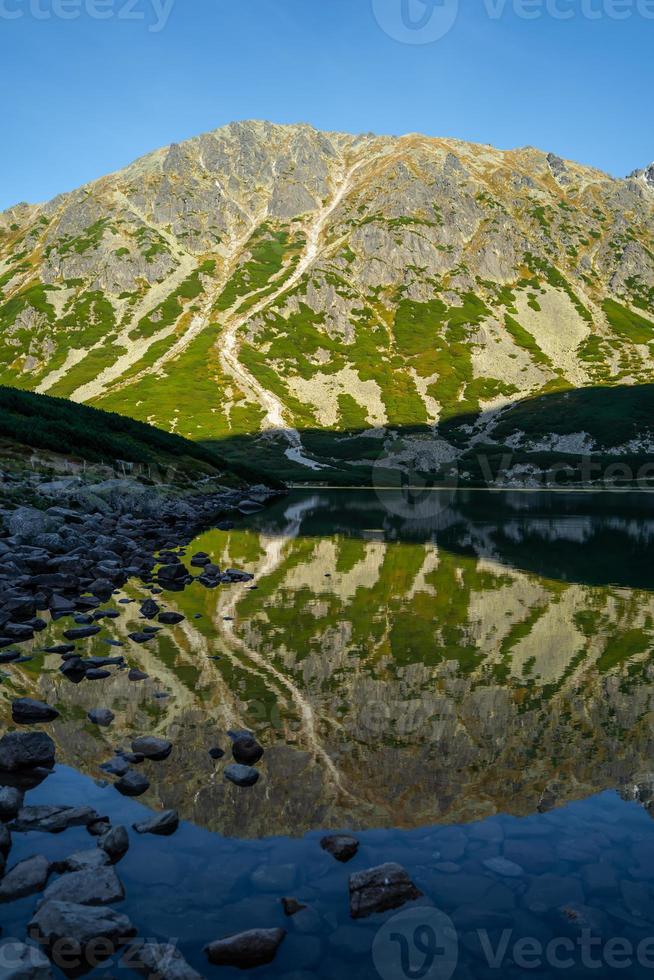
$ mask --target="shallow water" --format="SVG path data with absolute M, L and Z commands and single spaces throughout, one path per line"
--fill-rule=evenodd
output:
M 59 640 L 70 622 L 62 619 L 36 638 L 32 662 L 2 668 L 5 719 L 10 698 L 30 693 L 58 706 L 62 716 L 49 728 L 58 745 L 58 770 L 27 797 L 29 803 L 84 800 L 129 825 L 144 808 L 176 807 L 186 821 L 171 839 L 135 837 L 119 871 L 127 890 L 125 910 L 146 937 L 175 938 L 196 968 L 228 978 L 241 972 L 207 966 L 200 950 L 204 942 L 247 927 L 285 925 L 290 931 L 274 964 L 254 972 L 263 976 L 368 977 L 445 977 L 454 963 L 445 953 L 420 952 L 418 927 L 430 928 L 430 905 L 453 917 L 459 942 L 455 977 L 547 975 L 612 976 L 620 967 L 617 939 L 634 946 L 628 976 L 652 975 L 654 945 L 636 947 L 654 933 L 654 830 L 647 806 L 654 791 L 652 692 L 654 496 L 639 495 L 314 492 L 299 491 L 228 532 L 208 531 L 185 549 L 208 551 L 219 565 L 253 571 L 256 588 L 234 585 L 163 593 L 159 601 L 187 618 L 143 647 L 125 639 L 141 622 L 136 601 L 150 595 L 143 583 L 131 583 L 110 603 L 121 619 L 104 621 L 101 636 L 83 642 L 85 653 L 120 654 L 150 674 L 148 682 L 130 683 L 124 670 L 103 681 L 71 685 L 58 671 L 61 659 L 38 651 Z M 348 874 L 385 861 L 403 863 L 426 898 L 417 904 L 425 921 L 393 920 L 411 958 L 401 965 L 402 942 L 379 930 L 393 913 L 353 923 L 348 916 Z M 126 801 L 110 785 L 99 786 L 100 764 L 131 736 L 148 732 L 170 736 L 176 747 L 167 762 L 145 763 L 152 790 L 138 801 Z M 227 749 L 229 728 L 250 728 L 266 747 L 259 784 L 247 791 L 228 784 L 207 750 L 217 744 Z M 12 860 L 37 852 L 61 856 L 94 842 L 83 829 L 55 837 L 16 834 Z M 318 847 L 321 830 L 356 829 L 362 847 L 353 862 L 341 866 Z M 5 936 L 23 935 L 35 898 L 0 907 Z M 110 729 L 97 729 L 84 719 L 90 707 L 110 707 L 117 717 Z M 290 894 L 310 905 L 301 915 L 285 920 L 278 900 Z M 543 944 L 540 968 L 533 969 L 538 955 L 514 944 L 527 937 Z M 496 965 L 488 960 L 507 930 L 511 933 Z M 602 945 L 576 943 L 587 927 Z

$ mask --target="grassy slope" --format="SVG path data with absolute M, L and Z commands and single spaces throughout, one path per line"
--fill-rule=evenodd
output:
M 0 438 L 34 449 L 57 453 L 96 463 L 130 462 L 169 469 L 173 466 L 180 476 L 216 476 L 227 473 L 251 482 L 261 482 L 262 477 L 245 466 L 226 462 L 219 454 L 179 436 L 120 415 L 73 403 L 66 400 L 0 386 Z

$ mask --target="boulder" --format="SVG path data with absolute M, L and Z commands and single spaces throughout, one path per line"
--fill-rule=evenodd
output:
M 11 868 L 0 881 L 0 903 L 8 902 L 34 894 L 43 890 L 50 873 L 51 865 L 47 858 L 42 855 L 35 855 L 18 863 Z
M 357 853 L 359 846 L 359 842 L 353 837 L 349 835 L 330 835 L 322 838 L 320 842 L 321 848 L 330 854 L 340 862 L 345 863 L 352 859 Z
M 128 675 L 128 680 L 135 682 L 144 680 L 148 678 L 148 674 L 136 668 L 130 668 Z
M 108 856 L 112 863 L 117 863 L 129 849 L 129 839 L 127 831 L 125 827 L 121 825 L 112 827 L 100 836 L 98 840 L 98 847 L 104 851 Z
M 154 736 L 141 736 L 134 739 L 131 744 L 133 752 L 143 755 L 146 758 L 157 761 L 166 759 L 170 754 L 173 747 L 172 743 L 168 740 Z
M 121 756 L 116 755 L 104 763 L 100 764 L 100 769 L 109 774 L 119 777 L 124 775 L 129 769 L 129 762 Z
M 38 767 L 53 767 L 55 759 L 55 746 L 53 740 L 44 732 L 8 732 L 0 740 L 0 770 L 11 771 L 11 772 Z
M 149 788 L 150 784 L 146 777 L 133 769 L 129 769 L 114 785 L 122 795 L 129 796 L 139 796 L 146 792 Z
M 252 737 L 247 736 L 235 739 L 232 744 L 232 753 L 236 762 L 247 766 L 251 766 L 260 760 L 264 753 L 262 746 Z
M 89 848 L 91 849 L 75 852 L 62 861 L 55 864 L 55 870 L 59 873 L 74 872 L 96 870 L 110 864 L 110 857 L 103 849 L 99 848 Z
M 107 679 L 111 676 L 111 672 L 105 669 L 92 668 L 85 671 L 85 678 L 90 681 Z
M 71 827 L 88 826 L 100 818 L 97 812 L 93 808 L 86 806 L 59 806 L 38 805 L 22 807 L 11 825 L 13 830 L 24 832 L 35 831 L 49 833 L 59 833 Z
M 12 715 L 13 721 L 17 724 L 29 724 L 49 722 L 59 717 L 59 711 L 44 702 L 28 698 L 22 698 L 12 701 Z
M 43 952 L 36 946 L 17 941 L 11 941 L 0 946 L 0 979 L 5 980 L 52 980 L 53 976 L 50 962 Z
M 108 727 L 114 719 L 116 717 L 111 710 L 106 708 L 96 708 L 89 711 L 87 716 L 90 722 L 101 727 Z
M 127 634 L 129 638 L 134 642 L 141 644 L 146 643 L 155 638 L 155 634 L 142 631 L 138 631 Z
M 67 639 L 72 641 L 90 637 L 97 635 L 101 631 L 101 627 L 96 625 L 86 626 L 65 630 L 63 635 Z
M 351 875 L 349 880 L 350 912 L 352 918 L 363 918 L 372 914 L 400 907 L 407 902 L 423 896 L 412 882 L 406 870 L 397 863 L 389 862 L 373 868 L 357 872 Z
M 177 625 L 185 619 L 185 616 L 179 613 L 171 612 L 161 612 L 158 617 L 158 622 L 159 622 L 165 625 Z
M 175 945 L 162 943 L 138 941 L 129 946 L 125 952 L 123 962 L 129 969 L 137 971 L 150 980 L 203 980 L 202 976 L 189 965 Z
M 236 785 L 242 787 L 252 787 L 258 780 L 260 775 L 258 770 L 252 767 L 238 764 L 231 764 L 225 767 L 224 774 L 225 778 Z
M 124 898 L 125 894 L 123 886 L 112 866 L 87 869 L 66 873 L 59 877 L 46 888 L 43 898 L 44 903 L 50 901 L 75 902 L 82 905 L 105 905 L 120 901 Z
M 133 824 L 133 828 L 140 834 L 146 834 L 146 833 L 164 836 L 170 835 L 176 831 L 179 825 L 179 817 L 177 811 L 173 810 L 165 810 L 146 821 Z
M 127 916 L 108 908 L 57 901 L 52 900 L 40 905 L 28 926 L 29 934 L 50 948 L 59 941 L 66 940 L 71 944 L 67 949 L 67 954 L 77 951 L 81 956 L 85 954 L 87 947 L 91 946 L 97 949 L 97 940 L 104 939 L 115 951 L 137 932 Z
M 15 787 L 11 786 L 2 786 L 0 789 L 0 821 L 7 821 L 11 820 L 15 817 L 22 806 L 24 795 L 22 791 Z
M 160 606 L 152 599 L 146 599 L 141 605 L 140 612 L 143 617 L 147 619 L 154 619 L 160 611 Z
M 274 958 L 280 945 L 285 938 L 286 930 L 279 928 L 271 929 L 253 929 L 218 940 L 207 945 L 204 949 L 210 963 L 214 965 L 222 965 L 235 966 L 241 968 L 253 968 L 270 963 Z

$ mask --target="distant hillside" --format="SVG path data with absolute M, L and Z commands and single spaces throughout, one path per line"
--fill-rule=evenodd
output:
M 533 148 L 507 150 L 412 134 L 396 138 L 319 132 L 310 126 L 244 122 L 153 152 L 123 170 L 38 206 L 20 205 L 0 215 L 0 381 L 116 411 L 212 445 L 266 430 L 286 430 L 277 440 L 277 456 L 310 479 L 322 475 L 307 465 L 316 449 L 304 445 L 298 430 L 326 433 L 323 449 L 337 432 L 357 431 L 361 458 L 369 456 L 370 430 L 377 449 L 409 433 L 470 412 L 481 417 L 513 401 L 572 388 L 654 382 L 654 186 L 648 169 L 621 180 Z
M 174 471 L 183 478 L 217 477 L 224 474 L 259 483 L 262 479 L 246 467 L 227 463 L 217 454 L 182 437 L 116 414 L 75 404 L 62 399 L 22 391 L 0 385 L 0 439 L 20 447 L 68 456 L 74 459 L 113 465 L 117 463 L 141 464 L 145 467 L 157 467 L 166 472 Z

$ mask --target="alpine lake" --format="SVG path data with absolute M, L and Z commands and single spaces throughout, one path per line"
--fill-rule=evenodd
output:
M 1 667 L 0 728 L 11 728 L 11 699 L 28 696 L 53 704 L 61 715 L 45 729 L 58 745 L 53 773 L 25 794 L 28 804 L 85 804 L 130 829 L 130 849 L 116 867 L 127 897 L 119 905 L 145 938 L 173 943 L 200 974 L 230 979 L 244 974 L 235 967 L 208 965 L 204 944 L 245 929 L 282 927 L 288 931 L 273 961 L 250 974 L 280 980 L 460 980 L 514 977 L 654 977 L 654 745 L 654 496 L 648 493 L 345 491 L 299 489 L 227 531 L 209 530 L 181 550 L 184 563 L 201 550 L 221 567 L 250 571 L 254 581 L 207 588 L 199 582 L 154 596 L 162 608 L 186 617 L 140 645 L 127 638 L 145 623 L 138 611 L 152 587 L 134 580 L 106 603 L 119 617 L 101 620 L 101 633 L 78 644 L 86 656 L 122 656 L 149 677 L 136 683 L 116 666 L 105 679 L 73 685 L 60 671 L 61 658 L 42 649 L 61 642 L 71 619 L 60 619 L 19 649 L 31 659 Z M 354 920 L 349 913 L 349 875 L 387 862 L 400 863 L 423 896 L 396 909 Z M 141 764 L 151 788 L 137 799 L 123 797 L 100 765 L 143 733 L 167 737 L 175 745 L 168 759 Z M 8 866 L 35 853 L 56 861 L 96 844 L 83 826 L 58 834 L 14 833 Z M 265 749 L 256 786 L 239 788 L 223 777 L 231 756 L 229 730 L 250 730 Z M 0 905 L 1 939 L 23 938 L 40 895 Z M 168 837 L 133 834 L 131 824 L 164 807 L 178 810 L 182 824 Z M 351 861 L 342 864 L 319 846 L 322 836 L 339 831 L 355 835 L 360 847 Z M 135 975 L 116 956 L 90 973 L 105 978 Z M 87 712 L 108 707 L 116 717 L 107 729 L 90 723 Z M 307 907 L 291 917 L 284 914 L 281 898 L 291 896 Z

